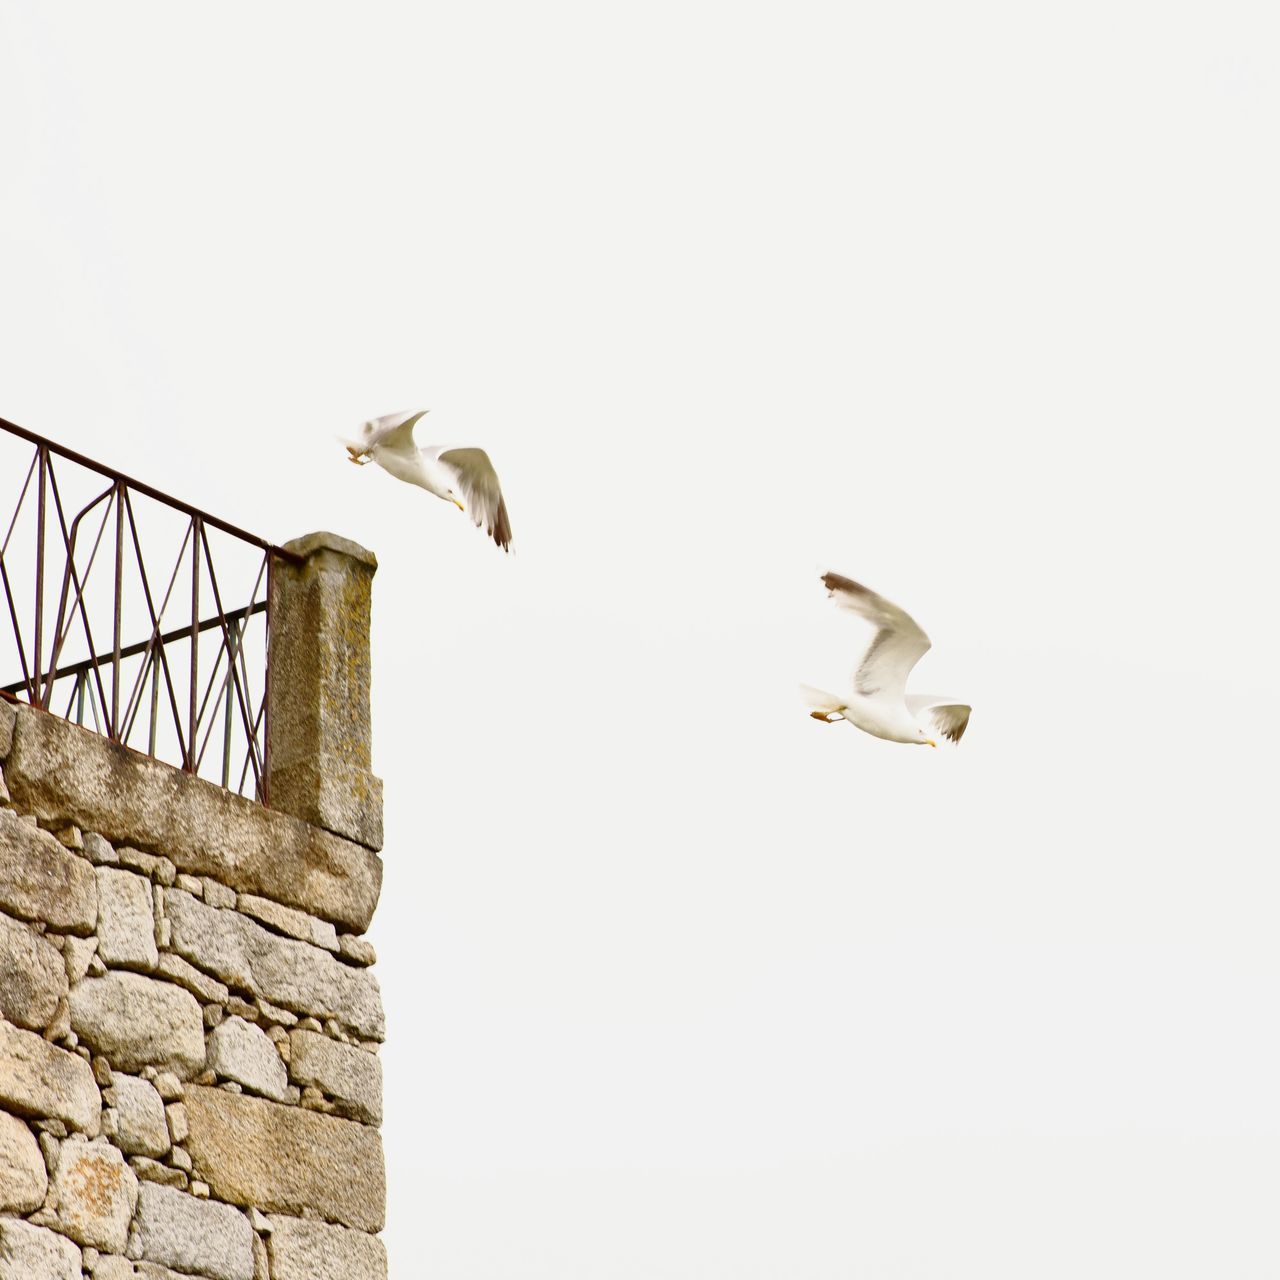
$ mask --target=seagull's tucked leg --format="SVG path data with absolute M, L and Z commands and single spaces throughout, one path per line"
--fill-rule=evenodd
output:
M 809 713 L 813 719 L 828 723 L 835 723 L 846 718 L 843 713 L 847 709 L 841 697 L 807 685 L 801 685 L 800 690 L 803 699 L 810 709 Z

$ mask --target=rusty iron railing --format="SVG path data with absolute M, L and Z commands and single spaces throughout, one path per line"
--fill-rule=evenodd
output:
M 290 554 L 239 528 L 0 418 L 0 585 L 12 633 L 0 623 L 0 694 L 91 726 L 107 737 L 267 803 L 270 744 L 270 673 L 268 659 L 273 560 Z

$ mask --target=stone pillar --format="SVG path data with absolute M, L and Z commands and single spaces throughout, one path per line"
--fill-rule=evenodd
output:
M 270 645 L 270 743 L 269 806 L 376 850 L 383 846 L 382 783 L 371 771 L 370 678 L 370 585 L 378 563 L 371 552 L 332 533 L 317 532 L 285 544 L 293 559 L 277 555 L 273 566 Z

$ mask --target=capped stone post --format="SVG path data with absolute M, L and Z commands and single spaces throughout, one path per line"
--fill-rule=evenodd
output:
M 316 532 L 287 543 L 282 549 L 293 557 L 278 556 L 273 559 L 269 647 L 270 727 L 269 796 L 270 806 L 378 851 L 383 845 L 382 783 L 371 771 L 370 674 L 370 620 L 371 582 L 378 563 L 372 552 L 332 533 Z

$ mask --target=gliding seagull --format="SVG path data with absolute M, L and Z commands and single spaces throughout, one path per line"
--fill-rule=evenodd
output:
M 821 579 L 838 606 L 875 624 L 876 632 L 854 671 L 851 691 L 837 696 L 805 685 L 800 686 L 813 718 L 828 724 L 846 720 L 871 735 L 891 741 L 936 746 L 935 732 L 957 743 L 966 729 L 972 707 L 934 695 L 907 695 L 904 688 L 911 670 L 932 645 L 928 637 L 905 611 L 851 579 L 828 571 Z
M 501 549 L 508 550 L 512 539 L 511 526 L 496 473 L 486 452 L 481 448 L 438 446 L 416 447 L 413 438 L 413 427 L 428 411 L 422 411 L 387 415 L 364 423 L 360 442 L 344 441 L 351 462 L 362 466 L 373 460 L 395 477 L 421 487 L 465 511 L 464 498 L 476 525 L 484 529 Z

